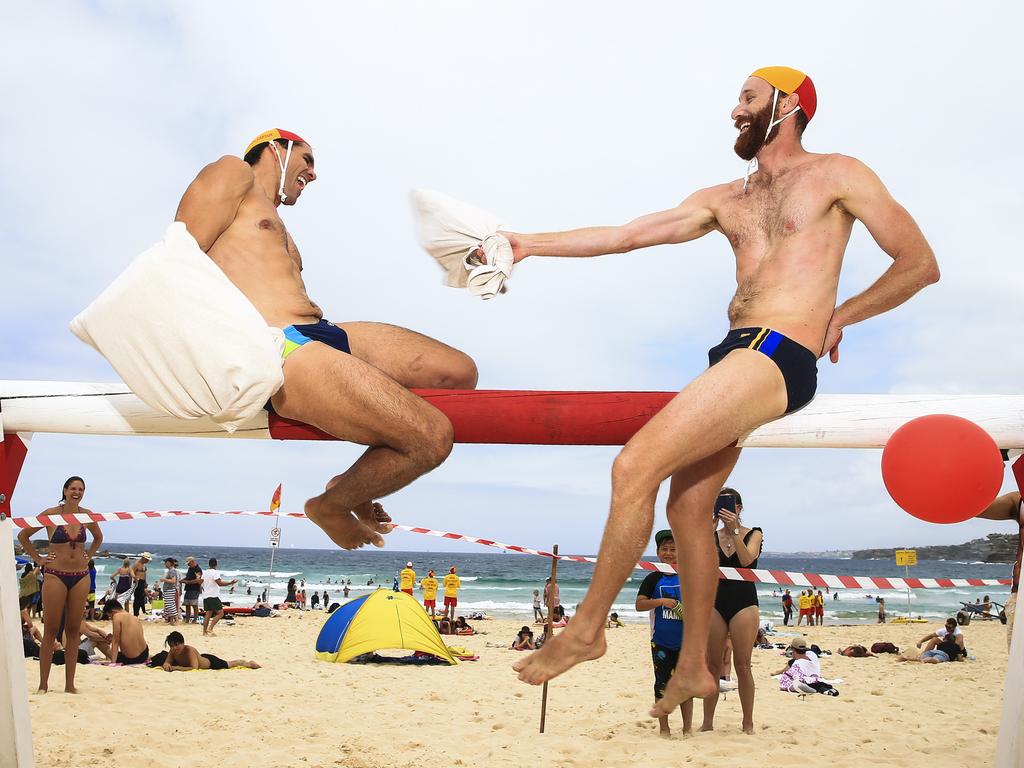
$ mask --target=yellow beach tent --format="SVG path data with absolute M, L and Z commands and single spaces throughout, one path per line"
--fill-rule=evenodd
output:
M 315 656 L 320 660 L 343 663 L 363 654 L 385 649 L 404 649 L 429 653 L 444 659 L 453 665 L 458 663 L 449 651 L 436 627 L 419 603 L 408 594 L 381 589 L 343 604 L 327 619 L 317 638 Z

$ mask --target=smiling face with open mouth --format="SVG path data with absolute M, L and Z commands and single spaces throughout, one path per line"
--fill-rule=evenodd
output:
M 765 136 L 772 119 L 771 113 L 773 90 L 772 86 L 760 78 L 752 77 L 745 82 L 741 91 L 738 104 L 732 112 L 731 117 L 739 133 L 734 144 L 734 151 L 743 160 L 751 160 L 763 146 L 771 141 L 774 135 L 765 140 Z
M 307 144 L 297 143 L 293 146 L 292 153 L 286 173 L 287 181 L 285 191 L 287 195 L 286 205 L 293 205 L 307 185 L 316 179 L 317 175 L 314 169 L 314 159 L 312 150 Z

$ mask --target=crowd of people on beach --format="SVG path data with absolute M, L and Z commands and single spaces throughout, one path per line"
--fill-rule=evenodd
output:
M 39 692 L 47 692 L 52 664 L 65 665 L 65 692 L 76 693 L 75 678 L 78 663 L 100 662 L 121 665 L 152 664 L 152 655 L 141 623 L 148 610 L 160 609 L 160 618 L 168 624 L 202 622 L 202 636 L 215 636 L 215 628 L 225 615 L 220 588 L 235 586 L 237 579 L 223 579 L 216 558 L 210 558 L 204 570 L 191 555 L 185 559 L 188 567 L 183 575 L 178 570 L 178 559 L 170 556 L 164 559 L 164 572 L 150 585 L 148 579 L 152 554 L 144 551 L 133 561 L 126 557 L 110 577 L 110 586 L 97 601 L 95 558 L 104 539 L 99 523 L 68 523 L 45 527 L 47 545 L 37 547 L 31 536 L 44 528 L 23 528 L 17 539 L 29 559 L 21 573 L 19 592 L 24 656 L 39 659 Z M 74 475 L 64 483 L 61 501 L 43 514 L 64 516 L 65 521 L 77 513 L 90 512 L 79 505 L 86 489 L 83 478 Z M 197 668 L 222 668 L 201 653 Z M 41 634 L 32 619 L 41 615 L 43 626 Z M 110 622 L 109 632 L 92 622 Z M 187 651 L 178 660 L 192 660 L 192 653 Z
M 744 730 L 750 732 L 753 726 L 754 684 L 751 662 L 754 647 L 784 652 L 788 659 L 786 666 L 776 671 L 780 690 L 800 694 L 821 693 L 832 696 L 840 695 L 837 689 L 821 675 L 819 656 L 831 654 L 799 637 L 787 644 L 771 643 L 772 625 L 761 626 L 757 592 L 754 583 L 719 579 L 709 635 L 708 668 L 719 681 L 719 691 L 702 699 L 703 717 L 702 730 L 712 730 L 720 691 L 731 685 L 731 671 L 736 673 Z M 635 610 L 649 612 L 655 700 L 661 699 L 675 671 L 684 633 L 682 598 L 678 572 L 651 571 L 638 588 Z M 735 489 L 723 487 L 715 507 L 715 543 L 720 567 L 756 568 L 763 539 L 762 529 L 741 523 L 742 499 Z M 933 664 L 969 660 L 958 618 L 949 617 L 943 627 L 922 637 L 913 649 L 903 651 L 887 640 L 874 643 L 869 647 L 854 644 L 837 650 L 838 655 L 856 658 L 875 657 L 882 654 L 896 654 L 899 661 Z M 795 600 L 787 588 L 782 592 L 783 626 L 789 626 L 795 607 L 799 610 L 796 626 L 822 626 L 830 589 L 824 590 L 803 589 Z M 673 532 L 665 529 L 655 534 L 658 560 L 673 566 L 678 564 Z M 680 704 L 684 733 L 692 730 L 693 698 Z M 988 595 L 978 606 L 970 606 L 979 617 L 995 618 Z M 993 502 L 993 508 L 1010 501 L 1020 506 L 1019 494 L 1010 494 Z M 886 621 L 885 599 L 873 596 L 878 606 L 879 624 Z M 670 735 L 669 717 L 662 715 L 658 717 L 661 735 Z M 1014 569 L 1012 595 L 1018 591 L 1021 551 Z M 516 640 L 516 647 L 528 648 L 530 637 L 521 631 Z M 832 601 L 839 600 L 838 594 L 832 592 Z M 615 626 L 610 615 L 607 627 Z
M 239 580 L 224 578 L 214 557 L 202 568 L 193 556 L 187 556 L 183 573 L 175 556 L 164 557 L 162 571 L 151 575 L 152 554 L 144 551 L 133 560 L 127 557 L 110 575 L 110 585 L 97 600 L 95 556 L 104 538 L 97 523 L 49 526 L 45 555 L 30 538 L 36 529 L 24 529 L 18 537 L 29 561 L 21 573 L 20 595 L 25 656 L 40 659 L 39 691 L 47 691 L 51 665 L 65 665 L 65 690 L 74 693 L 76 664 L 95 662 L 128 665 L 148 664 L 169 671 L 259 666 L 253 659 L 223 659 L 187 644 L 182 633 L 174 629 L 163 641 L 165 648 L 154 654 L 147 641 L 141 620 L 147 618 L 173 625 L 202 622 L 202 635 L 210 637 L 225 614 L 221 589 L 234 589 Z M 709 632 L 709 667 L 724 689 L 735 675 L 745 731 L 752 729 L 755 686 L 751 662 L 754 648 L 782 650 L 789 659 L 776 673 L 781 691 L 807 695 L 815 693 L 838 697 L 838 689 L 821 674 L 820 657 L 831 654 L 799 636 L 786 645 L 771 643 L 772 627 L 761 625 L 757 591 L 753 582 L 719 580 Z M 673 677 L 684 634 L 683 595 L 677 571 L 651 571 L 638 588 L 634 609 L 650 614 L 655 699 L 660 699 Z M 461 579 L 454 564 L 440 581 L 432 568 L 419 579 L 411 560 L 394 578 L 393 589 L 417 599 L 444 635 L 476 635 L 466 618 L 486 618 L 482 615 L 456 616 Z M 723 488 L 716 506 L 714 540 L 720 567 L 756 568 L 765 536 L 761 528 L 744 523 L 742 498 L 735 489 Z M 969 660 L 963 629 L 956 618 L 948 618 L 943 627 L 920 638 L 915 648 L 903 650 L 884 640 L 867 646 L 853 644 L 836 650 L 836 655 L 865 659 L 893 652 L 900 661 L 936 664 Z M 547 645 L 550 629 L 568 626 L 571 619 L 562 605 L 558 583 L 548 578 L 543 587 L 533 591 L 533 620 L 544 627 L 537 635 L 529 625 L 522 626 L 510 646 L 515 651 L 535 651 Z M 341 605 L 315 590 L 308 601 L 305 581 L 290 578 L 283 602 L 269 606 L 267 590 L 258 596 L 254 610 L 335 610 Z M 828 591 L 803 590 L 795 599 L 787 588 L 782 594 L 783 626 L 788 626 L 795 605 L 799 610 L 796 626 L 822 626 Z M 47 513 L 77 512 L 85 487 L 81 478 L 71 477 L 64 485 L 61 503 Z M 658 560 L 673 567 L 678 564 L 673 532 L 664 529 L 655 535 Z M 719 694 L 703 697 L 703 730 L 713 729 Z M 693 698 L 680 704 L 684 732 L 692 730 Z M 993 617 L 989 596 L 976 606 L 978 617 Z M 623 627 L 617 612 L 607 616 L 606 628 Z M 336 582 L 343 598 L 350 595 L 351 579 Z M 658 717 L 661 734 L 670 734 L 668 715 Z M 884 599 L 879 598 L 879 621 L 885 621 Z M 438 612 L 437 597 L 443 589 L 443 609 Z M 42 633 L 32 619 L 42 614 Z M 1019 577 L 1019 566 L 1014 571 L 1014 595 Z

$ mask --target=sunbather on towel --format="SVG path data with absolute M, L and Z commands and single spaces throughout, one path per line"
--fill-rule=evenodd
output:
M 401 489 L 442 462 L 452 449 L 453 428 L 445 415 L 410 392 L 409 388 L 474 388 L 478 374 L 473 360 L 458 350 L 410 330 L 386 324 L 362 322 L 335 324 L 324 319 L 322 309 L 309 297 L 302 276 L 302 257 L 278 212 L 281 205 L 294 206 L 307 186 L 318 178 L 311 145 L 294 133 L 274 128 L 257 136 L 246 148 L 243 159 L 228 155 L 205 167 L 187 189 L 175 214 L 202 248 L 257 309 L 268 325 L 284 329 L 284 384 L 268 405 L 283 417 L 311 424 L 338 438 L 369 446 L 354 465 L 328 482 L 324 493 L 306 502 L 305 513 L 342 549 L 385 545 L 381 534 L 391 531 L 390 518 L 375 500 Z
M 803 639 L 799 638 L 792 641 L 790 647 L 792 654 L 792 658 L 786 666 L 772 673 L 773 675 L 781 675 L 779 683 L 781 691 L 800 693 L 820 693 L 832 696 L 838 696 L 838 691 L 830 684 L 823 681 L 820 674 L 820 666 L 816 654 L 809 650 L 807 643 Z
M 875 654 L 870 651 L 866 646 L 855 644 L 836 650 L 840 655 L 848 657 L 860 658 L 869 657 L 875 657 Z
M 174 671 L 213 670 L 221 670 L 236 667 L 245 667 L 251 669 L 258 669 L 262 666 L 252 660 L 238 659 L 226 661 L 212 654 L 205 653 L 201 654 L 193 647 L 185 644 L 183 635 L 179 632 L 175 631 L 169 634 L 165 641 L 168 651 L 162 665 L 163 670 L 170 672 Z

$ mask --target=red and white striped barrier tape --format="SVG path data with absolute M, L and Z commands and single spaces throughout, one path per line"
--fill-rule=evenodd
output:
M 719 579 L 746 581 L 772 585 L 842 589 L 873 589 L 890 590 L 1001 586 L 1011 584 L 1011 579 L 945 578 L 936 579 L 834 575 L 828 575 L 774 570 L 721 567 L 719 571 Z M 305 519 L 305 514 L 296 512 L 184 510 L 162 510 L 158 511 L 59 514 L 30 517 L 11 517 L 12 522 L 19 528 L 38 528 L 69 523 L 103 522 L 194 515 L 236 515 L 274 517 L 279 516 Z M 396 524 L 395 529 L 413 533 L 466 542 L 518 553 L 550 558 L 555 557 L 552 553 L 488 539 L 418 527 Z M 636 564 L 636 569 L 674 574 L 675 568 L 668 564 L 642 561 Z M 597 558 L 577 555 L 559 555 L 558 560 L 595 564 Z

